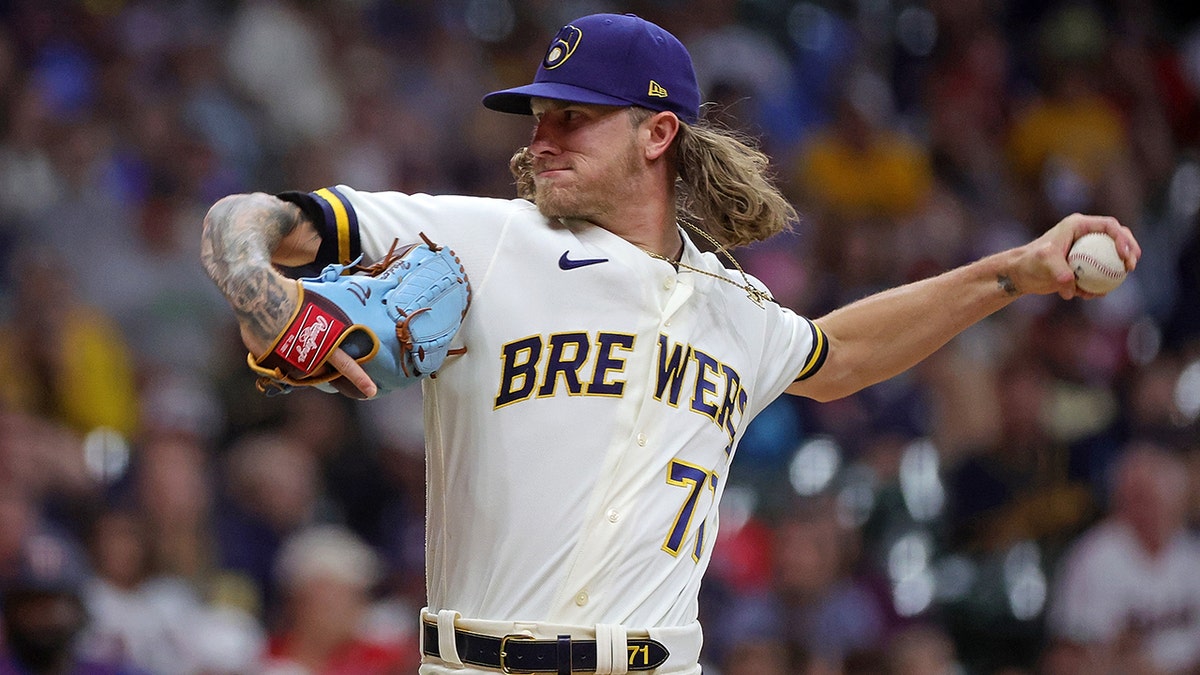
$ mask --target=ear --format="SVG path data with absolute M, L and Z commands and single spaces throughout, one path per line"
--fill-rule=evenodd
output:
M 651 161 L 659 159 L 668 151 L 677 135 L 680 127 L 679 119 L 672 112 L 664 111 L 655 114 L 643 121 L 641 126 L 646 140 L 644 150 L 646 159 Z

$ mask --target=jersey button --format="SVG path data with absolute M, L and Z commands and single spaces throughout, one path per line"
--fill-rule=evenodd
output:
M 636 441 L 639 446 L 645 446 L 647 442 L 647 436 L 643 433 L 639 433 L 636 438 Z
M 615 509 L 610 509 L 607 513 L 607 519 L 612 523 L 617 523 L 620 519 L 620 513 Z
M 666 277 L 663 281 L 663 286 L 664 290 L 670 290 L 674 284 L 674 280 L 670 277 Z
M 581 607 L 586 605 L 588 603 L 589 599 L 588 593 L 585 591 L 581 591 L 575 596 L 574 601 L 576 605 Z

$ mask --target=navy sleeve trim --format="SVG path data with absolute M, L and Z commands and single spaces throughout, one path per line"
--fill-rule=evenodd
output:
M 347 264 L 357 259 L 361 254 L 361 246 L 357 214 L 348 199 L 338 189 L 330 187 L 320 189 L 312 193 L 325 215 L 325 227 L 322 233 L 323 243 L 330 242 L 336 246 L 336 258 L 333 262 Z
M 329 263 L 348 264 L 362 255 L 357 216 L 348 199 L 337 188 L 323 188 L 314 192 L 289 191 L 277 194 L 278 198 L 296 204 L 313 224 L 322 241 L 313 264 L 319 269 Z
M 793 382 L 798 382 L 806 379 L 810 377 L 818 371 L 826 360 L 828 353 L 828 341 L 825 335 L 817 325 L 811 321 L 808 321 L 813 337 L 813 346 L 809 356 L 804 365 Z

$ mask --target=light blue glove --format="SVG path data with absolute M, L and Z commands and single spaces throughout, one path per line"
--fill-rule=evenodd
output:
M 397 248 L 396 243 L 382 261 L 371 266 L 330 264 L 317 276 L 300 279 L 300 299 L 296 313 L 267 354 L 260 357 L 248 356 L 249 367 L 260 375 L 257 386 L 266 393 L 285 393 L 295 386 L 316 386 L 326 391 L 332 389 L 359 399 L 364 396 L 325 361 L 339 346 L 362 366 L 382 394 L 414 383 L 435 373 L 453 352 L 450 347 L 470 304 L 471 288 L 464 267 L 452 250 L 435 244 L 422 235 L 423 242 Z

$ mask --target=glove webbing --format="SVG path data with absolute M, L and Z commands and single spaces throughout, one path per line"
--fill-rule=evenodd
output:
M 418 245 L 416 242 L 405 245 L 400 251 L 396 250 L 400 239 L 395 239 L 387 252 L 380 261 L 369 265 L 356 265 L 343 274 L 355 271 L 360 271 L 371 276 L 376 276 L 389 268 L 394 261 L 405 256 L 410 249 Z M 397 339 L 405 352 L 409 352 L 414 347 L 408 322 L 423 312 L 428 311 L 432 308 L 426 307 L 417 310 L 410 314 L 401 309 L 402 320 L 397 322 L 395 331 Z M 419 236 L 433 253 L 440 251 L 443 247 L 430 240 L 424 232 L 420 232 Z M 466 352 L 465 346 L 448 350 L 447 355 L 460 355 Z M 409 371 L 407 360 L 402 358 L 400 362 L 401 368 L 406 376 L 414 375 Z M 419 358 L 424 358 L 424 348 L 420 347 L 417 351 Z M 435 372 L 430 377 L 437 377 Z

